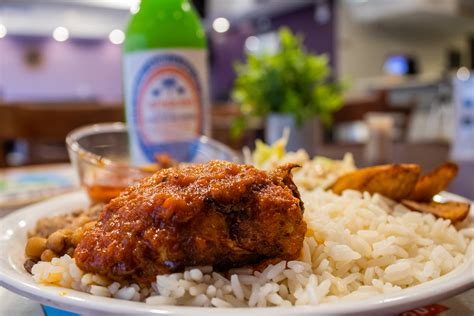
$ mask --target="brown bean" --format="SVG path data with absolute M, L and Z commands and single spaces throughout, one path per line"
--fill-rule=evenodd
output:
M 78 227 L 73 233 L 71 237 L 71 243 L 73 246 L 77 246 L 82 238 L 82 237 L 84 233 L 84 229 L 83 231 L 82 227 Z
M 57 253 L 62 253 L 60 252 L 64 249 L 66 242 L 66 236 L 60 231 L 56 231 L 48 237 L 46 245 L 47 248 L 52 250 Z
M 31 274 L 33 273 L 31 271 L 33 266 L 37 263 L 36 261 L 31 259 L 27 259 L 24 263 L 24 267 L 27 272 Z
M 66 249 L 71 246 L 72 246 L 72 237 L 74 232 L 73 230 L 68 228 L 64 228 L 64 229 L 59 230 L 65 237 L 65 247 Z
M 87 215 L 81 215 L 76 221 L 76 225 L 81 226 L 82 226 L 87 223 L 91 221 L 91 217 L 90 219 Z
M 56 253 L 50 249 L 46 249 L 41 255 L 41 261 L 46 261 L 48 262 L 52 260 L 53 258 L 58 257 Z
M 86 223 L 83 227 L 84 230 L 87 231 L 93 228 L 97 222 L 98 221 L 93 221 Z
M 66 236 L 71 236 L 73 234 L 73 230 L 68 228 L 65 228 L 58 231 L 60 232 Z
M 71 257 L 73 257 L 75 248 L 71 247 L 66 251 L 66 255 L 67 254 Z
M 39 237 L 32 237 L 28 239 L 25 249 L 25 253 L 28 257 L 35 258 L 40 258 L 41 255 L 46 248 L 47 241 L 45 238 Z

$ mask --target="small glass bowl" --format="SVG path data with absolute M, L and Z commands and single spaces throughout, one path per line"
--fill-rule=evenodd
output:
M 134 166 L 131 161 L 129 147 L 128 129 L 124 123 L 102 123 L 81 127 L 70 132 L 66 138 L 66 142 L 70 159 L 73 166 L 78 174 L 80 182 L 88 194 L 92 203 L 107 202 L 112 198 L 118 195 L 124 188 L 153 173 L 148 166 Z M 191 163 L 202 163 L 212 160 L 225 160 L 238 163 L 242 159 L 231 149 L 223 144 L 205 136 L 200 136 L 186 142 L 186 147 L 192 154 L 186 156 L 187 161 L 174 157 L 172 153 L 165 153 L 178 162 Z M 181 149 L 184 143 L 180 142 Z

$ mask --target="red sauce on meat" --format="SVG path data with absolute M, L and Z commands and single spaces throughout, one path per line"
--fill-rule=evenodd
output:
M 125 190 L 105 207 L 95 227 L 87 232 L 75 251 L 76 262 L 83 271 L 98 273 L 117 280 L 130 279 L 143 284 L 151 283 L 156 275 L 181 270 L 186 266 L 212 265 L 217 269 L 225 269 L 250 264 L 256 264 L 275 257 L 288 260 L 298 258 L 306 230 L 306 224 L 303 219 L 303 206 L 296 187 L 291 178 L 291 169 L 296 165 L 286 165 L 269 174 L 250 166 L 221 161 L 213 161 L 206 164 L 177 168 L 164 169 Z

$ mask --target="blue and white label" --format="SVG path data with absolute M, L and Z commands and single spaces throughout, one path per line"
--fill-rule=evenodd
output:
M 154 161 L 154 155 L 159 152 L 169 151 L 169 144 L 174 144 L 174 148 L 177 149 L 176 143 L 188 142 L 200 134 L 207 134 L 207 75 L 205 59 L 205 50 L 158 50 L 126 54 L 124 67 L 127 120 L 130 130 L 130 138 L 132 157 L 135 163 L 145 163 Z
M 450 158 L 459 161 L 469 161 L 474 162 L 474 72 L 467 78 L 462 80 L 457 77 L 453 77 L 453 94 L 455 114 L 454 117 L 454 125 L 455 129 L 451 145 L 451 149 Z

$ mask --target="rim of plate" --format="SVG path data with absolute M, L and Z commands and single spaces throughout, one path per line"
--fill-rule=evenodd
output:
M 229 315 L 253 314 L 286 315 L 290 313 L 294 315 L 337 314 L 379 313 L 385 310 L 391 314 L 404 311 L 432 303 L 455 295 L 474 287 L 474 255 L 463 264 L 444 276 L 394 293 L 377 295 L 372 298 L 356 302 L 344 302 L 324 304 L 313 306 L 275 307 L 251 308 L 247 307 L 237 308 L 228 308 L 176 306 L 162 305 L 164 306 L 148 305 L 142 302 L 127 301 L 118 299 L 101 297 L 78 291 L 54 286 L 47 286 L 35 283 L 31 276 L 22 267 L 18 267 L 13 261 L 14 251 L 6 249 L 8 242 L 13 240 L 26 239 L 26 235 L 22 237 L 18 235 L 33 226 L 40 217 L 70 212 L 77 208 L 86 207 L 88 202 L 87 197 L 83 192 L 76 191 L 35 204 L 18 210 L 6 216 L 0 220 L 0 239 L 4 256 L 0 258 L 0 285 L 18 294 L 32 299 L 44 304 L 79 312 L 100 312 L 110 314 L 149 314 L 172 315 L 219 315 L 224 311 Z M 443 192 L 440 196 L 447 199 L 470 202 L 472 208 L 474 205 L 469 200 L 454 194 Z M 474 213 L 470 212 L 469 216 L 474 218 Z

